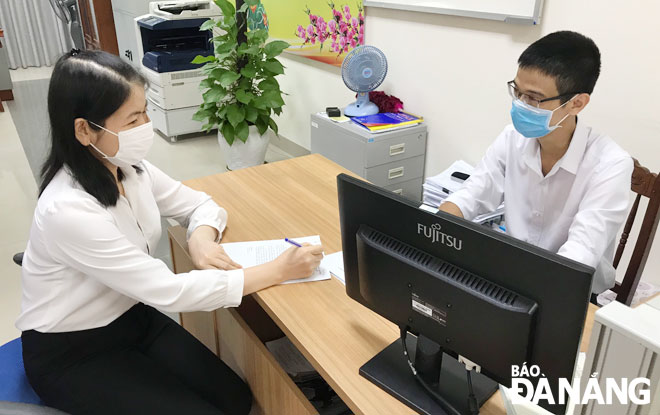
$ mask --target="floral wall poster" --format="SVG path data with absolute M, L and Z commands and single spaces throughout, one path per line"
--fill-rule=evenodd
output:
M 270 38 L 284 40 L 292 45 L 286 52 L 336 66 L 341 66 L 344 58 L 351 50 L 360 45 L 364 45 L 365 35 L 365 15 L 362 0 L 261 0 L 259 4 L 250 8 L 248 12 L 248 23 L 251 28 L 268 27 Z

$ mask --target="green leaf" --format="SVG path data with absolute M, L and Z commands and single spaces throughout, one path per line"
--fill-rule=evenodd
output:
M 238 51 L 239 55 L 245 55 L 258 56 L 260 52 L 260 47 L 257 45 L 248 46 L 248 44 L 247 43 L 243 43 L 238 47 Z
M 264 91 L 271 90 L 275 90 L 279 91 L 280 87 L 279 83 L 278 82 L 275 78 L 271 77 L 269 77 L 260 82 L 258 85 L 259 88 Z
M 244 104 L 249 104 L 252 99 L 254 98 L 254 94 L 244 91 L 246 90 L 239 89 L 236 93 L 236 97 L 238 101 Z
M 270 128 L 274 131 L 277 136 L 278 133 L 278 127 L 274 120 L 271 118 L 269 118 L 269 120 L 268 124 Z
M 219 101 L 226 96 L 227 92 L 224 88 L 219 86 L 215 85 L 203 94 L 203 99 L 205 103 L 214 103 Z
M 255 77 L 257 73 L 257 69 L 251 64 L 250 64 L 242 68 L 240 73 L 245 77 L 250 78 L 255 78 Z
M 257 109 L 251 106 L 246 106 L 246 110 L 245 119 L 250 123 L 254 124 L 258 116 L 258 112 Z
M 271 59 L 273 60 L 268 60 L 262 64 L 262 67 L 272 73 L 279 75 L 284 73 L 284 68 L 282 64 L 278 61 L 275 59 Z
M 235 8 L 233 4 L 226 0 L 214 0 L 216 5 L 221 9 L 223 15 L 226 16 L 233 16 L 235 13 Z
M 241 7 L 241 8 L 238 9 L 237 13 L 244 13 L 246 12 L 248 7 L 249 7 L 248 3 L 244 3 Z
M 245 109 L 237 104 L 232 104 L 227 107 L 227 118 L 233 127 L 235 127 L 245 119 Z
M 249 43 L 254 44 L 259 44 L 259 45 L 263 43 L 268 39 L 269 35 L 267 30 L 265 29 L 257 29 L 259 30 L 254 30 L 248 31 L 247 36 Z
M 208 110 L 200 109 L 193 115 L 192 119 L 196 121 L 204 121 L 208 119 L 214 115 L 214 111 Z
M 220 65 L 216 62 L 211 62 L 206 64 L 200 68 L 204 74 L 208 75 L 211 71 L 219 66 Z
M 252 101 L 252 105 L 257 109 L 262 110 L 266 110 L 268 107 L 268 101 L 266 97 L 260 96 L 258 97 L 257 97 Z
M 245 4 L 247 4 L 249 6 L 255 6 L 259 4 L 260 0 L 245 0 Z
M 199 88 L 202 89 L 212 88 L 215 84 L 213 79 L 209 78 L 202 80 L 199 85 Z
M 212 19 L 208 19 L 201 25 L 199 30 L 201 31 L 212 30 L 214 26 L 215 27 L 217 23 L 216 21 Z
M 247 139 L 249 134 L 249 127 L 247 122 L 243 121 L 236 126 L 235 131 L 236 135 L 242 142 L 246 142 Z
M 226 52 L 224 53 L 216 54 L 216 60 L 219 62 L 224 62 L 226 59 L 231 57 L 232 56 L 232 52 Z
M 224 19 L 221 25 L 221 28 L 228 32 L 231 36 L 231 37 L 235 37 L 235 36 L 232 29 L 235 29 L 237 23 L 236 19 L 234 15 L 225 15 Z
M 223 55 L 223 54 L 231 52 L 235 47 L 236 46 L 236 42 L 230 40 L 230 41 L 219 42 L 218 41 L 216 46 L 215 47 L 215 51 L 216 55 Z
M 196 64 L 200 64 L 212 62 L 215 62 L 216 60 L 215 56 L 211 55 L 212 56 L 207 56 L 197 55 L 191 62 L 191 63 Z
M 268 126 L 267 122 L 262 119 L 262 117 L 258 117 L 256 121 L 255 120 L 255 125 L 257 128 L 260 135 L 262 135 L 267 131 L 268 127 Z
M 235 137 L 235 133 L 234 128 L 230 123 L 224 122 L 221 127 L 220 129 L 221 133 L 228 144 L 231 145 L 233 144 Z
M 220 84 L 224 87 L 226 87 L 232 84 L 240 78 L 240 75 L 232 71 L 227 71 L 221 75 L 219 79 Z
M 282 112 L 282 108 L 280 107 L 278 108 L 274 108 L 273 111 L 276 115 L 280 116 Z
M 265 51 L 267 58 L 273 58 L 279 55 L 286 49 L 291 45 L 285 41 L 277 40 L 268 43 L 265 47 Z
M 208 77 L 218 81 L 220 80 L 223 74 L 227 72 L 227 70 L 223 68 L 216 68 L 209 72 Z
M 269 107 L 274 108 L 278 108 L 283 106 L 284 102 L 282 98 L 280 93 L 278 91 L 274 91 L 270 90 L 272 91 L 266 91 L 262 96 L 262 98 L 266 101 L 264 101 Z

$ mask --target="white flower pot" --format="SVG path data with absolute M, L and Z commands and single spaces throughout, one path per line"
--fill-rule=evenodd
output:
M 229 169 L 233 170 L 260 165 L 264 163 L 266 151 L 271 137 L 272 132 L 269 128 L 261 137 L 256 126 L 250 126 L 248 138 L 244 144 L 239 138 L 236 137 L 231 147 L 218 129 L 218 141 L 226 162 Z

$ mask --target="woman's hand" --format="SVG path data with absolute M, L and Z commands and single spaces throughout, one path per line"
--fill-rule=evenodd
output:
M 292 279 L 297 279 L 309 277 L 318 266 L 323 258 L 323 247 L 320 245 L 313 245 L 306 243 L 301 247 L 292 247 L 288 249 L 273 261 L 274 264 L 279 271 L 278 273 L 282 278 L 281 282 Z
M 310 276 L 316 267 L 318 267 L 323 257 L 323 249 L 321 245 L 317 245 L 303 244 L 301 248 L 295 247 L 291 247 L 274 260 L 254 267 L 247 268 L 244 273 L 244 296 L 260 290 L 283 282 L 292 279 L 304 278 Z
M 192 234 L 188 242 L 189 250 L 194 266 L 198 269 L 210 269 L 233 270 L 242 268 L 242 266 L 231 259 L 226 253 L 222 246 L 215 242 L 217 238 L 217 230 L 208 226 L 199 226 Z

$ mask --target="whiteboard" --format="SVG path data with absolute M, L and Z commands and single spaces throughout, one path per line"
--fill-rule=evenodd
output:
M 363 0 L 365 6 L 434 13 L 489 19 L 512 23 L 534 25 L 539 24 L 543 0 Z

